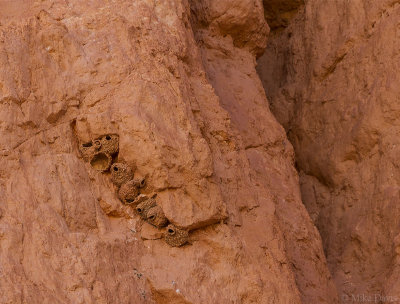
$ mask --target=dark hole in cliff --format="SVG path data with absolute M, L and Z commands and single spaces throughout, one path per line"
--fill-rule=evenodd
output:
M 175 233 L 175 232 L 171 227 L 170 229 L 169 227 L 168 232 L 170 235 L 174 235 Z
M 138 213 L 141 213 L 142 211 L 142 209 L 140 208 L 138 208 L 136 209 Z
M 108 134 L 106 137 L 106 140 L 111 140 L 111 138 Z
M 115 171 L 118 171 L 118 167 L 113 167 L 114 172 Z
M 288 26 L 289 22 L 296 14 L 298 9 L 304 4 L 304 0 L 263 0 L 265 18 L 272 32 L 282 29 L 286 28 Z
M 150 220 L 154 220 L 155 218 L 155 216 L 153 215 L 149 217 Z
M 93 145 L 91 144 L 93 143 L 90 142 L 82 144 L 83 147 L 88 148 L 86 147 L 90 147 Z

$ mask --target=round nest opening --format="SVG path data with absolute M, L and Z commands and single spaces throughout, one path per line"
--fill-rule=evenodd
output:
M 111 156 L 105 153 L 98 153 L 94 154 L 90 161 L 91 166 L 96 170 L 98 171 L 102 171 L 102 172 L 106 171 L 110 168 L 112 161 L 112 160 Z
M 96 149 L 100 149 L 101 148 L 101 144 L 100 140 L 95 140 L 93 143 Z

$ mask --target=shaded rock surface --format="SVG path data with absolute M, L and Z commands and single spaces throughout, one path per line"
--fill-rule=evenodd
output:
M 298 176 L 294 166 L 294 153 L 283 129 L 271 114 L 255 65 L 266 44 L 268 27 L 265 22 L 262 0 L 221 1 L 154 1 L 140 0 L 101 1 L 17 0 L 0 2 L 0 209 L 2 213 L 0 220 L 0 303 L 310 303 L 337 303 L 336 292 L 328 271 L 319 235 L 301 201 Z M 157 202 L 172 225 L 190 231 L 190 244 L 177 248 L 168 247 L 157 230 L 141 220 L 133 208 L 121 204 L 109 173 L 95 171 L 80 155 L 78 144 L 106 134 L 118 134 L 119 152 L 117 161 L 135 168 L 134 178 L 146 176 L 145 195 L 157 194 Z
M 398 303 L 400 296 L 400 274 L 399 253 L 400 217 L 399 193 L 400 189 L 399 152 L 399 134 L 400 130 L 399 101 L 400 92 L 398 67 L 400 46 L 399 33 L 400 5 L 398 1 L 385 0 L 331 1 L 308 0 L 300 6 L 284 28 L 270 36 L 265 54 L 258 60 L 258 69 L 274 114 L 285 128 L 296 153 L 296 162 L 299 170 L 303 201 L 321 234 L 328 264 L 341 297 L 349 300 L 354 295 L 378 296 L 377 301 Z

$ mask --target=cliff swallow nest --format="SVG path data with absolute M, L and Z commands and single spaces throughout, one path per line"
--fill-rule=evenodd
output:
M 170 224 L 161 207 L 157 204 L 154 195 L 151 199 L 146 195 L 139 192 L 146 184 L 145 179 L 134 179 L 134 168 L 125 163 L 121 162 L 113 163 L 113 159 L 119 151 L 119 136 L 115 134 L 107 134 L 90 141 L 79 144 L 79 149 L 84 160 L 88 162 L 94 169 L 102 172 L 111 171 L 111 180 L 118 188 L 118 196 L 122 203 L 133 207 L 141 218 L 157 228 L 160 229 L 167 226 L 164 235 L 165 242 L 172 247 L 179 247 L 187 243 L 189 234 L 187 230 L 182 229 Z
M 112 163 L 113 156 L 117 154 L 119 150 L 119 136 L 114 134 L 107 134 L 109 135 L 104 135 L 88 142 L 82 143 L 79 144 L 79 149 L 81 153 L 84 160 L 89 162 L 94 169 L 103 172 L 108 171 Z

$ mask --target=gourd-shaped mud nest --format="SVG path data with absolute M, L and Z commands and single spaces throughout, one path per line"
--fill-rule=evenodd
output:
M 179 247 L 184 245 L 188 242 L 189 236 L 189 231 L 170 224 L 161 207 L 156 202 L 155 195 L 150 198 L 145 194 L 140 194 L 140 189 L 145 186 L 145 179 L 134 180 L 134 168 L 125 163 L 121 162 L 112 164 L 115 157 L 119 150 L 119 136 L 115 134 L 107 134 L 90 141 L 79 144 L 79 149 L 84 160 L 88 162 L 96 170 L 103 172 L 111 170 L 111 179 L 118 189 L 118 196 L 123 204 L 133 206 L 141 218 L 157 228 L 160 229 L 167 226 L 166 230 L 164 234 L 164 239 L 167 244 L 173 247 Z
M 161 228 L 166 226 L 168 224 L 168 220 L 165 215 L 161 207 L 157 204 L 155 199 L 151 198 L 144 201 L 140 203 L 136 206 L 136 210 L 142 219 L 146 221 L 157 228 Z
M 154 226 L 158 228 L 161 228 L 167 225 L 168 223 L 168 219 L 166 218 L 164 213 L 161 207 L 157 205 L 155 206 L 150 208 L 147 213 L 147 221 Z
M 149 210 L 157 205 L 155 200 L 156 199 L 152 198 L 142 202 L 136 206 L 136 210 L 139 215 L 142 219 L 147 220 L 147 215 Z
M 145 179 L 138 180 L 134 180 L 132 179 L 122 184 L 118 192 L 118 196 L 124 205 L 136 205 L 138 202 L 139 204 L 138 197 L 140 193 L 140 188 L 144 187 L 145 185 Z
M 115 134 L 108 134 L 95 139 L 91 141 L 79 144 L 79 149 L 81 153 L 84 160 L 89 162 L 94 169 L 103 172 L 108 171 L 112 163 L 112 158 L 118 153 L 119 149 L 119 136 Z
M 171 224 L 169 225 L 168 225 L 164 234 L 164 239 L 167 244 L 173 247 L 179 247 L 184 245 L 188 242 L 189 234 L 187 230 L 181 229 Z
M 134 179 L 134 171 L 128 164 L 122 163 L 114 163 L 111 167 L 111 179 L 114 184 L 119 187 L 124 184 Z

